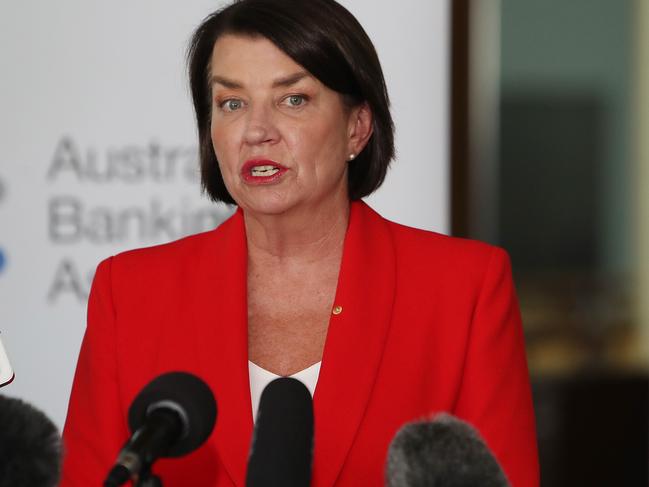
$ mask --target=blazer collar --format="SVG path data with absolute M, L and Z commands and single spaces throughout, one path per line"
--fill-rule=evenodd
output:
M 243 215 L 240 209 L 210 234 L 210 240 L 203 250 L 201 265 L 202 282 L 196 290 L 194 304 L 199 356 L 204 375 L 214 392 L 218 410 L 215 429 L 210 438 L 230 478 L 237 487 L 244 487 L 249 448 L 253 427 L 248 368 L 247 323 L 247 247 Z
M 378 371 L 391 319 L 395 284 L 395 256 L 391 234 L 386 221 L 363 202 L 356 202 L 352 205 L 334 306 L 342 306 L 342 312 L 331 317 L 323 355 L 323 360 L 314 398 L 315 419 L 313 487 L 331 486 L 335 483 L 364 415 Z
M 342 312 L 331 316 L 314 402 L 315 413 L 313 487 L 332 486 L 339 474 L 364 414 L 378 370 L 391 318 L 395 283 L 395 255 L 390 231 L 385 220 L 362 202 L 352 202 L 334 306 L 342 306 Z M 247 462 L 253 427 L 248 370 L 247 329 L 247 249 L 242 211 L 238 211 L 213 232 L 201 260 L 204 271 L 194 294 L 194 303 L 199 355 L 206 378 L 214 390 L 218 405 L 218 417 L 212 440 L 229 475 L 237 487 L 244 487 Z

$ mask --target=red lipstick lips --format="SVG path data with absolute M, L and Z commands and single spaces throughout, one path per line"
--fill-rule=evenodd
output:
M 285 167 L 271 160 L 265 159 L 252 159 L 245 162 L 241 170 L 242 177 L 247 184 L 269 184 L 278 180 L 287 170 Z

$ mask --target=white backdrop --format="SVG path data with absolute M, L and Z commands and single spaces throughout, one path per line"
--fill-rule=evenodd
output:
M 223 1 L 119 0 L 108 2 L 79 0 L 0 2 L 0 70 L 0 332 L 17 377 L 13 383 L 3 388 L 0 393 L 24 398 L 43 410 L 62 428 L 79 347 L 85 326 L 86 299 L 94 269 L 101 259 L 123 250 L 172 240 L 214 226 L 230 212 L 226 207 L 210 204 L 198 191 L 195 132 L 184 61 L 185 47 L 194 27 Z M 367 201 L 385 216 L 405 224 L 445 232 L 448 220 L 447 115 L 448 0 L 404 0 L 398 3 L 369 0 L 347 0 L 342 2 L 358 17 L 375 43 L 386 75 L 397 131 L 397 158 L 382 189 Z

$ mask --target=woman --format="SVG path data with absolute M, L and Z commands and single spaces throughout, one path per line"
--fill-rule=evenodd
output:
M 380 186 L 393 153 L 392 123 L 381 69 L 372 44 L 354 17 L 332 0 L 242 0 L 207 18 L 195 33 L 190 50 L 190 75 L 200 142 L 203 185 L 211 198 L 239 205 L 236 214 L 213 231 L 157 247 L 128 252 L 100 263 L 89 302 L 88 327 L 79 359 L 64 436 L 67 450 L 62 486 L 98 485 L 127 437 L 126 412 L 133 398 L 154 376 L 169 370 L 188 370 L 207 380 L 220 404 L 217 425 L 206 445 L 184 459 L 160 461 L 157 467 L 166 485 L 243 486 L 260 377 L 311 371 L 315 414 L 314 486 L 382 486 L 387 446 L 404 422 L 448 410 L 478 427 L 514 486 L 538 485 L 534 424 L 520 322 L 507 258 L 503 251 L 480 243 L 454 239 L 388 222 L 359 200 Z

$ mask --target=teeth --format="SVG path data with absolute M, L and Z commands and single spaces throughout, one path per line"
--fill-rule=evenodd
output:
M 271 176 L 279 172 L 279 168 L 271 165 L 264 165 L 262 166 L 256 166 L 252 168 L 251 172 L 252 176 Z

